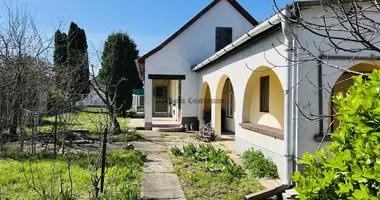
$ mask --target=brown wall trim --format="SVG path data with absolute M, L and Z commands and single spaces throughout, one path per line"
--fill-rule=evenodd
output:
M 164 80 L 185 80 L 186 78 L 186 76 L 184 75 L 174 75 L 158 74 L 149 74 L 148 77 L 149 79 Z
M 284 140 L 284 134 L 283 130 L 276 128 L 270 127 L 268 126 L 251 123 L 240 123 L 239 125 L 244 129 L 245 129 L 259 133 L 265 135 L 283 140 Z

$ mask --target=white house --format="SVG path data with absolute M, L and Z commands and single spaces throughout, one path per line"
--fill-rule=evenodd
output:
M 331 121 L 327 119 L 310 121 L 302 114 L 304 110 L 321 115 L 329 115 L 333 106 L 331 102 L 331 92 L 345 91 L 352 83 L 339 81 L 348 78 L 352 75 L 314 60 L 307 62 L 291 62 L 307 54 L 298 47 L 313 43 L 320 44 L 319 48 L 329 48 L 322 38 L 289 22 L 286 17 L 291 15 L 288 9 L 276 14 L 259 24 L 234 0 L 214 0 L 198 14 L 160 45 L 137 60 L 137 66 L 145 81 L 145 129 L 152 129 L 152 117 L 166 115 L 184 124 L 192 123 L 201 125 L 210 121 L 217 135 L 235 133 L 236 151 L 241 153 L 250 148 L 259 149 L 276 163 L 281 178 L 285 184 L 290 184 L 290 175 L 298 168 L 297 161 L 305 152 L 315 152 L 320 144 L 323 132 Z M 334 64 L 348 68 L 354 71 L 369 72 L 379 67 L 369 52 L 356 55 L 345 52 L 326 51 L 320 58 Z M 322 14 L 319 1 L 304 1 L 295 3 L 301 10 L 305 19 Z M 318 48 L 310 47 L 310 52 L 318 54 Z

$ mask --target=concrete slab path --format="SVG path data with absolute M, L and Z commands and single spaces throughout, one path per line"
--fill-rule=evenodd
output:
M 134 143 L 135 149 L 144 152 L 148 155 L 148 161 L 144 165 L 143 172 L 144 170 L 144 177 L 142 185 L 142 191 L 141 198 L 144 200 L 186 200 L 184 192 L 180 182 L 174 170 L 172 162 L 167 153 L 168 149 L 163 139 L 161 138 L 160 133 L 154 132 L 145 132 L 143 135 L 144 140 L 138 141 Z

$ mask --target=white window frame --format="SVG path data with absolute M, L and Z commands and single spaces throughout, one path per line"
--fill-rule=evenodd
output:
M 226 105 L 225 103 L 226 116 L 232 118 L 233 118 L 234 106 L 234 94 L 231 82 L 229 81 L 231 80 L 227 80 L 227 88 L 228 86 L 226 101 L 227 99 Z

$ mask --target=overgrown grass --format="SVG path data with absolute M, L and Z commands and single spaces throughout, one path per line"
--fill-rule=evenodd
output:
M 58 156 L 55 160 L 52 154 L 42 153 L 35 156 L 28 154 L 17 154 L 12 154 L 5 158 L 0 159 L 0 199 L 42 199 L 40 195 L 27 184 L 34 185 L 41 194 L 44 190 L 48 194 L 52 191 L 55 197 L 58 197 L 60 193 L 60 184 L 62 179 L 62 189 L 67 192 L 70 192 L 70 179 L 68 167 L 68 163 L 71 163 L 71 177 L 73 185 L 73 192 L 75 199 L 89 199 L 94 190 L 91 179 L 90 170 L 92 165 L 98 157 L 95 155 L 90 155 L 82 153 L 73 154 L 71 153 Z M 105 180 L 105 193 L 103 197 L 106 199 L 128 199 L 127 195 L 138 197 L 141 190 L 141 184 L 143 175 L 142 170 L 143 163 L 147 156 L 139 151 L 121 150 L 116 151 L 110 151 L 107 155 L 107 172 Z
M 251 149 L 246 151 L 243 154 L 243 164 L 244 168 L 257 178 L 278 179 L 279 179 L 279 176 L 277 171 L 277 167 L 273 161 L 269 158 L 265 158 L 265 157 L 262 152 L 258 150 Z
M 187 199 L 229 199 L 233 200 L 240 199 L 244 199 L 245 195 L 264 189 L 258 181 L 258 180 L 248 175 L 240 168 L 236 166 L 228 156 L 225 151 L 217 149 L 210 145 L 205 145 L 202 147 L 196 147 L 191 145 L 184 147 L 183 151 L 177 148 L 172 148 L 170 155 L 171 155 L 176 172 L 182 183 Z
M 65 120 L 68 124 L 67 125 L 70 130 L 87 130 L 93 133 L 97 133 L 102 132 L 101 128 L 99 127 L 103 127 L 104 123 L 108 121 L 108 114 L 99 112 L 100 113 L 78 112 L 74 112 L 76 113 L 72 113 L 62 114 L 58 116 Z M 46 117 L 42 119 L 45 121 L 45 125 L 41 126 L 38 128 L 40 132 L 48 133 L 52 132 L 53 128 L 53 124 L 55 120 L 55 119 L 54 115 L 50 117 Z M 128 126 L 130 118 L 126 118 L 118 117 L 118 121 L 120 124 L 120 128 L 124 131 L 128 130 Z

